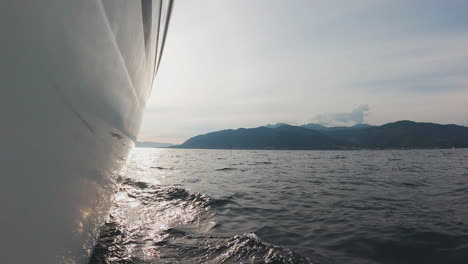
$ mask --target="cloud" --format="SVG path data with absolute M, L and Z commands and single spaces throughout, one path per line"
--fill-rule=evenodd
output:
M 320 114 L 315 116 L 311 121 L 313 123 L 317 123 L 323 125 L 333 126 L 342 125 L 352 125 L 364 123 L 369 111 L 370 111 L 370 107 L 366 104 L 359 106 L 351 111 L 352 112 L 336 113 Z

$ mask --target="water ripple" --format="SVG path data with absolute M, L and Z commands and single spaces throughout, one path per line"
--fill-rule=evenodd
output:
M 94 263 L 293 263 L 468 263 L 468 150 L 340 151 L 276 151 L 137 149 L 132 154 L 126 170 L 122 175 L 121 183 L 109 221 L 103 228 L 91 262 Z

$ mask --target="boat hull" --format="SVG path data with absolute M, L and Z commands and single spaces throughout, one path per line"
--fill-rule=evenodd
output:
M 25 1 L 7 1 L 0 6 L 0 32 L 2 39 L 0 46 L 0 120 L 2 124 L 0 134 L 0 173 L 2 182 L 0 187 L 1 213 L 0 259 L 5 263 L 87 263 L 100 227 L 108 216 L 119 170 L 123 164 L 137 134 L 144 106 L 151 89 L 158 59 L 158 46 L 162 1 L 89 0 L 83 1 L 61 0 Z

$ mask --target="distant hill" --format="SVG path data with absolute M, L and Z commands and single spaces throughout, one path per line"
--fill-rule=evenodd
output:
M 464 148 L 468 147 L 468 127 L 453 125 L 443 125 L 431 123 L 421 123 L 410 121 L 397 121 L 399 122 L 390 123 L 382 125 L 353 131 L 335 131 L 329 134 L 332 137 L 338 139 L 345 139 L 355 147 L 362 148 L 450 148 L 455 147 L 460 148 Z
M 320 132 L 300 127 L 287 125 L 283 125 L 275 128 L 261 127 L 248 129 L 242 128 L 234 130 L 223 130 L 193 137 L 189 139 L 181 145 L 175 147 L 186 148 L 190 148 L 241 149 L 325 149 L 336 148 L 335 144 L 337 140 L 332 139 Z
M 139 142 L 138 140 L 135 144 L 136 147 L 151 148 L 163 148 L 173 146 L 173 144 L 169 143 L 150 142 Z
M 314 130 L 323 131 L 328 131 L 347 130 L 354 130 L 372 127 L 372 125 L 364 124 L 355 124 L 357 125 L 347 127 L 345 126 L 328 127 L 318 124 L 311 123 L 300 126 L 302 127 Z
M 289 124 L 283 123 L 278 123 L 274 124 L 269 124 L 264 127 L 271 128 L 275 128 L 286 125 L 290 125 Z
M 322 125 L 313 123 L 309 123 L 307 124 L 301 125 L 300 127 L 306 128 L 314 130 L 323 131 L 328 130 L 326 131 L 337 130 L 348 130 L 359 129 L 363 128 L 372 127 L 372 125 L 364 124 L 357 124 L 353 126 L 348 126 L 350 127 L 343 126 L 329 127 Z M 269 124 L 264 127 L 271 128 L 276 128 L 282 126 L 288 125 L 290 124 L 282 123 L 278 123 L 274 124 Z
M 399 121 L 379 126 L 372 126 L 362 124 L 350 127 L 327 127 L 315 124 L 309 124 L 302 126 L 294 126 L 283 124 L 277 126 L 252 128 L 248 129 L 243 128 L 234 130 L 223 130 L 193 137 L 182 144 L 174 147 L 179 148 L 231 149 L 282 149 L 301 150 L 350 149 L 379 149 L 402 148 L 468 148 L 468 127 L 453 125 L 443 125 L 431 123 L 419 123 L 411 121 Z

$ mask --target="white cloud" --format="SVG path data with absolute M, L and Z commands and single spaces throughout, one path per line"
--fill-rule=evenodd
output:
M 312 118 L 310 122 L 328 126 L 340 126 L 345 125 L 345 126 L 358 124 L 362 124 L 366 122 L 365 120 L 370 109 L 369 105 L 361 105 L 349 112 L 337 113 L 319 114 Z

